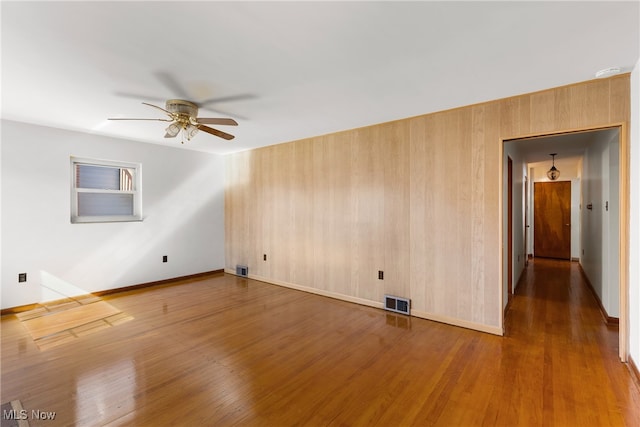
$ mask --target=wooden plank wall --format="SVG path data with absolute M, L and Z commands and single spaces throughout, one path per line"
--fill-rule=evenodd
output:
M 225 208 L 226 271 L 234 273 L 236 264 L 248 265 L 250 276 L 262 280 L 379 307 L 385 293 L 411 298 L 414 315 L 498 334 L 502 333 L 500 212 L 501 143 L 502 139 L 619 124 L 629 121 L 630 85 L 628 74 L 608 79 L 595 80 L 534 93 L 233 154 L 227 157 Z M 384 270 L 384 280 L 378 280 L 378 270 Z

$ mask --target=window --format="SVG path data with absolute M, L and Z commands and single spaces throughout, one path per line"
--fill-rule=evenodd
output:
M 135 221 L 142 221 L 141 195 L 141 164 L 87 159 L 72 157 L 71 162 L 71 194 L 71 223 L 94 222 Z

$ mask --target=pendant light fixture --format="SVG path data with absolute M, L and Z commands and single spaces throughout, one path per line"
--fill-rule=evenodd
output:
M 552 157 L 552 166 L 550 169 L 547 173 L 547 177 L 552 181 L 554 181 L 558 179 L 560 175 L 560 171 L 555 167 L 555 155 L 557 155 L 557 153 L 554 153 L 550 154 Z

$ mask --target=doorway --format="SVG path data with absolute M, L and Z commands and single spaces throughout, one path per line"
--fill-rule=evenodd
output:
M 620 359 L 626 362 L 628 351 L 628 328 L 627 283 L 628 255 L 626 250 L 628 239 L 628 144 L 625 125 L 583 129 L 503 140 L 503 249 L 503 275 L 502 286 L 505 304 L 508 296 L 508 263 L 512 268 L 516 295 L 518 279 L 525 271 L 527 254 L 580 262 L 579 267 L 584 270 L 595 292 L 607 308 L 617 313 L 611 317 L 619 316 L 618 346 Z M 554 226 L 556 236 L 561 240 L 574 229 L 574 244 L 567 255 L 566 248 L 560 253 L 545 253 L 544 244 L 536 241 L 536 228 L 546 227 L 536 223 L 536 193 L 543 193 L 535 184 L 541 181 L 549 182 L 545 175 L 552 163 L 549 154 L 553 152 L 563 153 L 555 163 L 562 174 L 561 179 L 569 185 L 569 197 L 575 191 L 572 202 L 573 222 L 570 209 L 568 218 L 561 215 L 560 228 Z M 507 194 L 508 158 L 513 158 L 513 194 Z M 579 175 L 571 175 L 571 168 L 562 162 L 570 158 L 579 159 Z M 513 236 L 508 236 L 507 208 L 513 208 Z M 617 194 L 610 196 L 604 186 Z M 608 147 L 606 153 L 598 150 L 602 147 Z M 521 262 L 519 254 L 520 250 L 525 254 Z M 619 249 L 613 256 L 613 251 L 606 248 Z M 587 271 L 589 261 L 592 268 L 591 272 Z M 526 202 L 530 194 L 531 204 Z M 565 208 L 554 208 L 561 211 Z

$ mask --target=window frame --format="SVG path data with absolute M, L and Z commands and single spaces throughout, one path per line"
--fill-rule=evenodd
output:
M 70 181 L 71 193 L 71 204 L 70 217 L 71 223 L 94 223 L 117 222 L 134 222 L 143 220 L 142 213 L 142 164 L 138 163 L 119 161 L 95 159 L 82 157 L 70 156 L 71 177 Z M 133 190 L 111 190 L 84 188 L 80 188 L 76 187 L 77 177 L 77 170 L 76 165 L 84 165 L 104 167 L 134 169 L 132 180 L 133 186 Z M 109 194 L 133 194 L 133 215 L 88 215 L 80 216 L 78 213 L 78 193 Z

